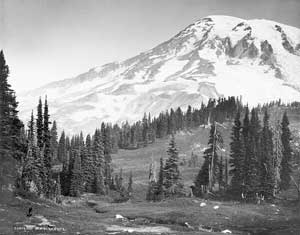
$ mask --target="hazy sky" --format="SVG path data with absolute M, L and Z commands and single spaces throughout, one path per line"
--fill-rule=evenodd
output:
M 4 51 L 11 71 L 10 82 L 17 91 L 39 86 L 48 82 L 74 76 L 86 71 L 91 68 L 105 63 L 128 58 L 151 48 L 175 35 L 181 30 L 196 20 L 209 15 L 218 14 L 231 15 L 247 19 L 256 18 L 265 18 L 292 25 L 300 28 L 300 0 L 0 0 L 0 46 Z

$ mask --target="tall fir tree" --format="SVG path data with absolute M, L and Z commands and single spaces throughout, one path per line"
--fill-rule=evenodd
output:
M 54 119 L 50 132 L 50 147 L 51 151 L 50 153 L 52 157 L 52 160 L 56 160 L 57 158 L 58 140 L 57 125 L 55 120 Z
M 260 182 L 259 161 L 261 152 L 260 149 L 260 134 L 261 128 L 260 123 L 256 109 L 252 109 L 251 112 L 251 118 L 249 128 L 249 132 L 248 143 L 249 147 L 247 153 L 249 154 L 246 158 L 245 167 L 244 172 L 245 170 L 245 193 L 248 200 L 254 200 L 256 195 L 259 191 Z
M 28 136 L 27 134 L 28 146 L 27 155 L 23 164 L 22 177 L 23 185 L 28 185 L 28 182 L 31 182 L 31 187 L 33 184 L 36 189 L 37 190 L 35 192 L 39 195 L 43 193 L 44 168 L 43 167 L 42 161 L 42 157 L 38 148 L 36 144 L 35 127 L 33 112 L 31 114 L 31 118 L 28 124 Z M 27 188 L 27 190 L 31 191 L 32 189 Z M 28 179 L 24 179 L 24 177 L 26 178 Z
M 85 153 L 85 157 L 83 160 L 83 166 L 84 180 L 85 190 L 88 192 L 92 192 L 93 188 L 92 190 L 94 179 L 94 160 L 93 156 L 92 143 L 91 136 L 88 134 L 86 138 L 86 142 L 85 149 L 86 147 Z
M 51 169 L 52 165 L 51 146 L 51 136 L 49 127 L 50 123 L 49 118 L 50 117 L 48 107 L 47 98 L 46 96 L 44 106 L 44 110 L 43 121 L 44 119 L 43 126 L 43 143 L 44 149 L 43 147 L 44 157 L 44 163 L 46 174 L 46 180 L 45 184 L 46 196 L 50 197 L 52 185 L 52 174 Z
M 39 194 L 44 196 L 46 193 L 45 189 L 46 177 L 46 173 L 44 165 L 44 157 L 43 150 L 42 150 L 37 146 L 33 146 L 32 151 L 32 153 L 34 157 L 34 165 L 37 169 L 38 173 L 37 178 L 38 179 L 36 183 L 39 191 Z
M 261 193 L 265 198 L 269 199 L 273 198 L 275 191 L 275 177 L 274 160 L 273 149 L 272 132 L 269 125 L 269 115 L 266 109 L 264 116 L 263 123 L 262 135 L 261 144 L 262 155 L 260 164 L 261 176 Z
M 168 124 L 168 134 L 175 134 L 176 130 L 176 118 L 174 110 L 171 107 L 170 114 Z
M 250 158 L 252 154 L 252 151 L 250 141 L 250 127 L 249 110 L 248 106 L 246 106 L 245 111 L 245 116 L 243 120 L 242 135 L 244 147 L 244 159 L 243 170 L 242 168 L 243 173 L 242 177 L 243 183 L 242 190 L 244 194 L 248 194 L 247 193 L 248 188 L 247 185 L 249 186 L 250 182 L 249 183 L 250 177 L 250 172 L 252 169 L 251 170 L 249 165 L 250 161 Z
M 41 98 L 39 98 L 39 102 L 37 108 L 37 117 L 36 121 L 37 137 L 37 144 L 41 151 L 43 149 L 44 145 L 44 135 L 43 130 L 44 132 L 43 119 L 43 107 L 42 103 Z
M 59 139 L 58 146 L 57 154 L 58 156 L 58 160 L 63 163 L 65 161 L 67 149 L 66 148 L 66 140 L 65 133 L 63 130 L 62 132 Z
M 183 122 L 184 122 L 183 118 L 183 114 L 181 109 L 179 108 L 181 107 L 178 107 L 175 114 L 176 114 L 176 130 L 179 131 L 177 130 L 182 130 L 183 128 Z
M 231 188 L 232 194 L 238 197 L 242 194 L 243 190 L 243 174 L 245 158 L 244 151 L 244 146 L 243 139 L 241 131 L 242 130 L 242 126 L 240 120 L 240 112 L 238 111 L 235 118 L 234 123 L 234 127 L 233 125 L 232 131 L 230 147 L 230 158 L 229 163 L 231 168 L 229 172 L 229 173 L 232 177 L 231 182 Z
M 111 126 L 109 125 L 105 125 L 103 122 L 101 126 L 101 131 L 103 143 L 104 162 L 104 182 L 107 187 L 110 187 L 111 183 L 111 164 L 112 160 L 111 156 L 112 150 L 112 145 L 111 141 L 112 137 L 111 130 Z
M 101 194 L 106 191 L 105 190 L 104 179 L 104 169 L 105 163 L 104 154 L 104 150 L 102 138 L 101 131 L 97 129 L 95 132 L 94 136 L 92 152 L 94 160 L 93 173 L 94 171 L 94 187 L 93 191 L 97 193 Z
M 281 189 L 285 190 L 289 188 L 291 178 L 291 174 L 292 172 L 290 163 L 292 154 L 292 151 L 290 143 L 292 138 L 291 137 L 291 133 L 289 127 L 289 122 L 286 111 L 283 116 L 281 125 L 282 127 L 281 142 L 282 140 L 282 156 L 280 174 L 281 183 L 280 185 Z
M 38 175 L 39 177 L 39 170 L 36 165 L 34 159 L 35 161 L 34 151 L 34 147 L 32 142 L 29 142 L 28 146 L 28 150 L 26 156 L 22 165 L 21 182 L 22 183 L 18 186 L 20 187 L 25 191 L 34 193 L 39 194 L 40 189 L 39 188 L 40 181 Z
M 25 134 L 22 122 L 18 119 L 18 103 L 16 99 L 15 93 L 8 82 L 9 68 L 4 57 L 3 51 L 1 49 L 0 54 L 0 163 L 0 184 L 4 186 L 4 185 L 13 184 L 13 180 L 17 180 L 16 185 L 21 185 L 17 183 L 21 180 L 20 170 L 20 164 L 26 156 L 27 150 L 27 144 L 24 140 L 25 136 L 22 136 Z M 17 171 L 16 168 L 19 168 Z
M 186 127 L 189 129 L 193 127 L 193 123 L 192 110 L 191 106 L 189 105 L 187 110 L 186 113 Z
M 23 125 L 18 116 L 18 112 L 17 108 L 18 104 L 16 100 L 15 93 L 8 82 L 9 68 L 4 57 L 3 51 L 1 49 L 0 54 L 0 159 L 4 167 L 6 161 L 10 161 L 12 157 L 18 160 L 22 159 L 26 153 L 26 149 L 23 149 L 24 147 L 21 141 L 21 137 Z
M 69 195 L 70 189 L 70 171 L 71 167 L 70 160 L 70 151 L 68 150 L 66 150 L 63 163 L 63 168 L 61 174 L 60 172 L 61 184 L 61 191 L 63 195 Z
M 164 174 L 165 178 L 164 185 L 166 192 L 167 195 L 172 195 L 180 193 L 181 190 L 183 186 L 181 181 L 181 177 L 179 169 L 179 154 L 176 146 L 175 139 L 174 135 L 172 135 L 167 152 L 168 156 L 169 156 L 166 161 L 164 168 Z
M 218 179 L 217 177 L 219 169 L 219 160 L 218 151 L 223 143 L 222 137 L 220 133 L 217 129 L 215 124 L 211 126 L 210 134 L 208 142 L 208 148 L 205 149 L 204 154 L 204 161 L 198 173 L 194 182 L 195 184 L 195 195 L 198 196 L 202 194 L 203 193 L 207 192 L 207 190 L 211 191 L 212 190 L 215 183 Z
M 27 137 L 29 142 L 31 142 L 31 144 L 34 144 L 35 134 L 35 129 L 34 131 L 35 127 L 34 118 L 33 112 L 32 110 L 31 117 L 31 118 L 29 122 L 28 123 L 28 133 Z
M 281 125 L 279 119 L 273 128 L 272 127 L 273 137 L 273 144 L 274 150 L 273 148 L 274 157 L 274 161 L 275 179 L 275 187 L 276 193 L 279 192 L 280 188 L 280 180 L 281 182 L 280 175 L 281 163 L 283 154 L 283 150 L 281 136 L 282 135 L 281 130 Z
M 148 145 L 149 141 L 149 137 L 148 134 L 149 130 L 149 126 L 147 116 L 145 112 L 142 122 L 142 126 L 143 128 L 142 135 L 143 139 L 144 147 Z
M 81 160 L 79 150 L 75 151 L 75 158 L 72 171 L 71 178 L 70 183 L 71 181 L 70 188 L 70 196 L 72 196 L 77 197 L 81 195 L 82 191 L 82 175 Z

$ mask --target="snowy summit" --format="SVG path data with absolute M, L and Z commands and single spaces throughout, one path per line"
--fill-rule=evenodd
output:
M 21 116 L 27 120 L 31 111 L 36 105 L 39 96 L 46 94 L 52 111 L 51 116 L 69 132 L 76 132 L 82 130 L 89 132 L 99 126 L 100 121 L 121 122 L 126 120 L 130 122 L 140 119 L 145 112 L 155 115 L 170 108 L 193 106 L 198 107 L 209 99 L 224 96 L 242 96 L 244 103 L 251 105 L 276 100 L 280 98 L 285 102 L 300 101 L 300 29 L 272 21 L 258 19 L 248 20 L 227 16 L 208 16 L 192 24 L 169 40 L 151 49 L 125 61 L 106 64 L 92 69 L 76 77 L 48 84 L 38 89 L 20 94 Z

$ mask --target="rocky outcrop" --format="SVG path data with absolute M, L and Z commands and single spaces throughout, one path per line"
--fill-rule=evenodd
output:
M 282 28 L 278 25 L 275 25 L 276 30 L 281 33 L 282 42 L 282 46 L 289 52 L 293 54 L 295 53 L 295 50 L 288 39 L 286 34 Z
M 273 49 L 271 45 L 267 40 L 266 40 L 261 43 L 261 57 L 260 55 L 261 61 L 260 65 L 268 65 L 273 66 L 275 62 L 275 58 L 273 54 Z
M 232 45 L 230 38 L 226 37 L 223 42 L 224 42 L 225 52 L 229 57 L 238 58 L 242 59 L 243 58 L 248 58 L 252 59 L 257 57 L 258 55 L 258 50 L 254 43 L 252 36 L 251 38 L 251 34 L 250 31 L 247 35 L 240 40 L 233 46 Z
M 260 58 L 261 60 L 260 65 L 269 65 L 271 69 L 274 69 L 275 77 L 280 79 L 284 78 L 280 69 L 277 65 L 275 56 L 274 55 L 272 45 L 266 40 L 261 43 L 261 54 Z

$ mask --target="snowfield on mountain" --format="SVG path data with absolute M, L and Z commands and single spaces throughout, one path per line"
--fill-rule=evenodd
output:
M 99 126 L 101 121 L 115 122 L 120 123 L 126 120 L 132 122 L 140 119 L 146 111 L 154 116 L 167 109 L 181 107 L 185 109 L 189 104 L 193 107 L 199 107 L 202 102 L 206 103 L 209 98 L 215 98 L 225 96 L 242 96 L 243 102 L 252 105 L 280 99 L 285 102 L 300 101 L 300 29 L 272 21 L 260 19 L 248 20 L 227 16 L 208 16 L 192 24 L 172 38 L 154 48 L 122 62 L 115 62 L 96 67 L 76 77 L 51 83 L 37 89 L 19 94 L 21 117 L 26 121 L 30 116 L 31 109 L 35 109 L 39 96 L 47 95 L 51 111 L 51 115 L 68 133 L 75 133 L 81 130 L 87 133 L 92 131 Z

